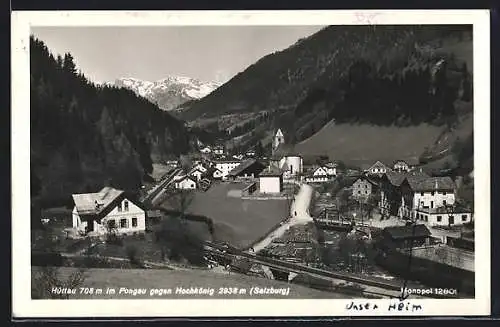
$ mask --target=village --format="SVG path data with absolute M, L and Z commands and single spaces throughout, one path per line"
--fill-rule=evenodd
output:
M 437 287 L 445 285 L 459 289 L 460 296 L 474 296 L 474 220 L 472 208 L 456 195 L 457 183 L 449 176 L 431 176 L 416 165 L 401 159 L 390 164 L 378 161 L 364 167 L 350 167 L 341 162 L 322 157 L 306 159 L 287 142 L 281 129 L 275 132 L 270 156 L 250 149 L 245 153 L 229 155 L 223 145 L 206 145 L 199 143 L 199 153 L 189 157 L 165 162 L 153 182 L 143 186 L 139 198 L 109 186 L 90 194 L 73 194 L 74 207 L 71 213 L 71 225 L 64 228 L 65 239 L 88 240 L 86 247 L 101 256 L 131 257 L 130 249 L 110 252 L 106 248 L 110 238 L 134 239 L 136 250 L 132 251 L 152 265 L 160 265 L 166 261 L 163 251 L 161 256 L 154 249 L 154 232 L 167 217 L 180 217 L 189 221 L 191 227 L 201 232 L 204 243 L 203 263 L 209 267 L 274 279 L 296 279 L 306 285 L 311 283 L 293 272 L 296 267 L 307 267 L 325 275 L 342 273 L 361 280 L 379 280 L 393 285 L 408 279 L 422 285 Z M 281 271 L 274 266 L 257 265 L 252 261 L 255 256 L 274 260 L 284 267 L 295 265 Z M 44 223 L 51 224 L 51 210 L 44 212 Z M 284 270 L 286 277 L 279 277 Z

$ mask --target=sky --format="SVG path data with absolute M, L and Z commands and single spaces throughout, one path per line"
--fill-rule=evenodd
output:
M 225 82 L 267 54 L 282 50 L 295 43 L 298 39 L 309 36 L 320 30 L 324 26 L 167 26 L 158 27 L 38 27 L 31 29 L 34 36 L 43 41 L 54 55 L 70 52 L 74 57 L 76 66 L 93 82 L 113 82 L 116 78 L 131 77 L 151 81 L 158 80 L 172 75 L 196 78 L 205 81 Z

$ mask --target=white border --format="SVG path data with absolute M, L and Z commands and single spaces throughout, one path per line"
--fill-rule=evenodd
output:
M 223 316 L 305 316 L 398 315 L 383 309 L 387 306 L 388 300 L 369 301 L 379 306 L 379 310 L 360 311 L 356 313 L 345 311 L 347 300 L 191 300 L 78 300 L 31 300 L 30 283 L 30 243 L 29 170 L 30 151 L 29 96 L 29 40 L 30 26 L 140 26 L 193 25 L 314 25 L 377 24 L 473 24 L 474 59 L 474 161 L 480 164 L 481 169 L 475 169 L 475 202 L 476 250 L 475 254 L 476 280 L 476 298 L 472 300 L 410 300 L 414 304 L 420 304 L 424 309 L 412 315 L 440 316 L 451 315 L 490 315 L 490 106 L 490 47 L 489 11 L 483 10 L 353 11 L 230 11 L 108 12 L 89 11 L 83 12 L 27 12 L 12 12 L 12 204 L 13 266 L 13 314 L 16 318 L 27 317 L 48 317 L 163 316 L 168 317 Z M 400 315 L 411 315 L 403 311 Z

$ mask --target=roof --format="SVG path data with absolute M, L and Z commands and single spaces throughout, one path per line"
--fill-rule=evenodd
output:
M 187 175 L 181 176 L 177 175 L 179 176 L 175 176 L 173 180 L 176 182 L 181 182 L 186 179 L 188 179 L 194 182 L 195 182 L 192 178 Z
M 264 167 L 264 165 L 259 162 L 255 159 L 248 159 L 239 164 L 239 165 L 230 171 L 228 175 L 232 176 L 236 176 L 240 174 L 247 169 L 256 164 L 261 165 L 263 169 Z
M 124 191 L 115 189 L 111 187 L 105 187 L 97 193 L 74 194 L 72 195 L 75 205 L 76 209 L 80 215 L 97 215 L 104 211 L 104 210 L 124 193 Z
M 295 150 L 295 146 L 293 144 L 289 144 L 281 143 L 276 149 L 273 153 L 272 157 L 274 158 L 272 159 L 280 159 L 287 156 L 300 156 L 300 154 Z
M 430 191 L 434 191 L 436 190 L 440 191 L 444 190 L 449 191 L 453 191 L 456 186 L 453 180 L 449 176 L 443 177 L 434 177 L 412 176 L 408 176 L 406 179 L 411 189 L 416 192 Z
M 226 164 L 233 163 L 241 163 L 241 161 L 239 160 L 217 160 L 213 162 L 216 164 L 221 164 L 228 163 Z
M 278 129 L 275 135 L 276 136 L 283 137 L 284 135 L 282 131 L 280 130 L 282 129 Z
M 259 174 L 259 177 L 278 177 L 283 175 L 282 171 L 279 169 L 273 166 L 268 166 L 266 169 Z
M 441 206 L 433 208 L 416 208 L 417 211 L 430 214 L 448 214 L 452 213 L 457 214 L 463 214 L 472 213 L 471 209 L 454 205 L 448 205 L 446 206 Z
M 387 227 L 383 230 L 386 232 L 394 239 L 406 239 L 418 237 L 427 237 L 431 236 L 431 232 L 429 230 L 426 226 L 422 224 L 410 226 L 397 226 Z
M 431 177 L 425 173 L 421 171 L 401 172 L 388 171 L 385 175 L 391 184 L 395 186 L 399 186 L 402 184 L 406 177 L 411 176 L 426 178 L 427 178 Z
M 365 170 L 370 170 L 375 167 L 379 167 L 388 168 L 387 165 L 386 165 L 380 161 L 377 161 L 367 169 Z
M 372 184 L 373 185 L 377 185 L 379 184 L 375 181 L 371 179 L 366 176 L 362 175 L 364 176 L 360 176 L 354 180 L 353 184 L 357 182 L 359 180 L 364 180 Z

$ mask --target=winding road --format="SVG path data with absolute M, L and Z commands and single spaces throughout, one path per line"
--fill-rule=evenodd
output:
M 271 244 L 273 240 L 278 238 L 282 236 L 291 226 L 298 225 L 303 225 L 313 221 L 313 219 L 309 213 L 309 206 L 311 202 L 313 192 L 313 188 L 309 185 L 305 184 L 302 184 L 300 189 L 293 202 L 291 206 L 290 213 L 291 218 L 269 234 L 268 236 L 259 242 L 253 245 L 253 249 L 255 253 L 259 252 L 270 244 Z

